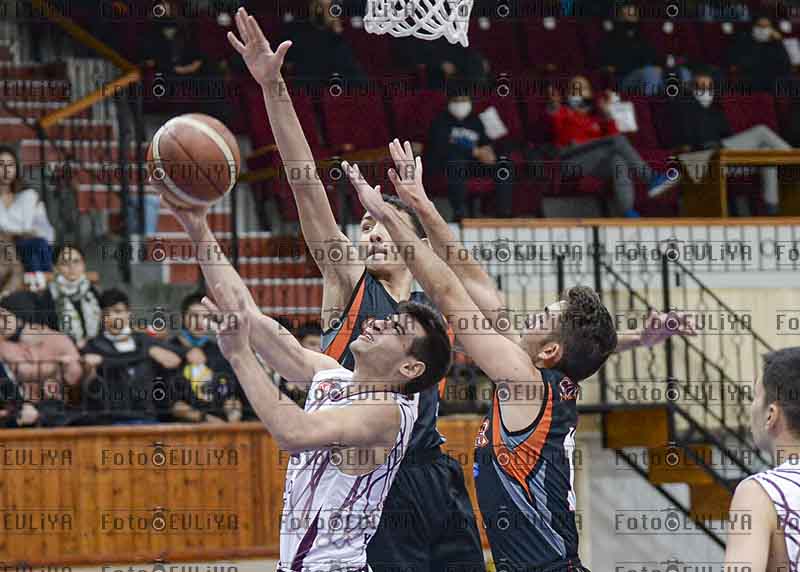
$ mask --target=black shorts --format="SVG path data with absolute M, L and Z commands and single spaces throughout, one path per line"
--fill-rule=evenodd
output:
M 486 572 L 483 552 L 473 509 L 465 485 L 462 468 L 459 463 L 437 449 L 429 454 L 407 457 L 401 465 L 386 499 L 378 530 L 367 546 L 368 562 L 373 572 Z

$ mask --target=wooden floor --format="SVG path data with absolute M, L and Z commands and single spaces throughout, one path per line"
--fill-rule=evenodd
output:
M 234 561 L 179 563 L 171 563 L 172 569 L 178 572 L 184 571 L 189 572 L 225 572 L 231 570 L 238 572 L 274 572 L 277 564 L 276 560 L 232 560 Z M 71 567 L 71 572 L 108 572 L 112 570 L 117 571 L 140 570 L 149 571 L 154 569 L 154 565 L 138 563 L 127 565 L 118 564 L 110 565 L 100 565 L 84 567 Z M 58 567 L 50 567 L 51 572 L 58 572 Z M 34 567 L 31 572 L 36 572 L 38 568 Z M 48 568 L 44 567 L 42 572 L 47 572 Z M 165 568 L 169 570 L 170 566 Z

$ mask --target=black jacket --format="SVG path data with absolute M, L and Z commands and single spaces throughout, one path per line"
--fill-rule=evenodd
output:
M 725 114 L 717 102 L 712 103 L 711 107 L 705 108 L 692 97 L 688 97 L 672 104 L 669 110 L 669 134 L 668 138 L 670 147 L 689 145 L 693 151 L 718 146 L 721 139 L 728 137 L 733 134 Z

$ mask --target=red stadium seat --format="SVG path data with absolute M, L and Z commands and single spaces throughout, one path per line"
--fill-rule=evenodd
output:
M 353 50 L 356 60 L 370 77 L 379 79 L 384 76 L 391 75 L 395 69 L 391 52 L 392 36 L 369 34 L 362 28 L 354 28 L 350 20 L 345 18 L 343 35 L 347 42 Z
M 412 94 L 403 94 L 391 96 L 391 106 L 394 117 L 394 134 L 402 141 L 407 140 L 419 142 L 425 142 L 431 124 L 435 117 L 444 111 L 447 105 L 447 96 L 442 90 L 423 90 Z
M 723 97 L 721 104 L 732 130 L 736 133 L 757 125 L 763 124 L 778 132 L 778 124 L 773 96 L 767 94 L 756 94 L 749 96 L 739 96 Z
M 487 97 L 476 98 L 473 103 L 475 113 L 480 113 L 493 106 L 497 111 L 499 115 L 509 132 L 506 136 L 499 141 L 515 144 L 522 144 L 525 138 L 523 126 L 516 98 L 511 94 L 506 97 L 502 97 L 495 92 Z
M 329 145 L 333 147 L 351 146 L 356 149 L 364 149 L 381 147 L 388 145 L 389 139 L 388 124 L 382 94 L 374 93 L 365 93 L 355 90 L 351 93 L 344 92 L 336 97 L 326 90 L 322 98 L 322 108 L 325 131 Z
M 637 132 L 627 134 L 633 145 L 638 149 L 654 149 L 659 147 L 659 144 L 651 111 L 649 99 L 645 97 L 635 97 L 630 99 L 634 106 L 638 129 Z
M 270 125 L 263 99 L 262 91 L 254 81 L 245 82 L 243 89 L 245 105 L 249 114 L 250 133 L 254 149 L 267 145 L 273 145 L 275 141 Z M 313 151 L 323 150 L 318 124 L 311 97 L 300 90 L 294 90 L 290 89 L 290 93 L 294 107 L 306 137 Z
M 694 54 L 702 53 L 702 46 L 698 45 L 698 40 L 694 35 L 694 30 L 690 27 L 681 22 L 646 21 L 641 23 L 641 35 L 648 40 L 659 53 L 663 57 L 671 55 L 677 58 L 681 56 L 688 58 Z M 673 26 L 670 31 L 669 25 Z
M 516 22 L 508 22 L 484 17 L 471 22 L 469 32 L 470 48 L 474 47 L 478 52 L 490 61 L 493 73 L 514 72 L 524 71 L 525 67 L 519 34 L 519 28 Z
M 728 34 L 723 30 L 723 23 L 717 22 L 697 22 L 689 24 L 695 29 L 695 36 L 703 41 L 698 43 L 699 51 L 693 58 L 695 62 L 714 65 L 723 68 L 726 66 L 729 51 L 734 37 L 734 33 Z M 730 22 L 727 26 L 734 26 Z
M 527 49 L 528 59 L 532 67 L 547 72 L 554 72 L 573 73 L 583 70 L 586 66 L 577 23 L 573 20 L 549 18 L 534 18 L 527 23 L 524 34 L 527 41 Z M 552 28 L 545 23 L 556 23 Z

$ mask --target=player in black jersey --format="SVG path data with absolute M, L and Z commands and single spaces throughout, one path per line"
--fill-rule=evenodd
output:
M 480 508 L 498 572 L 578 572 L 585 569 L 579 560 L 572 468 L 579 382 L 597 371 L 612 352 L 657 343 L 675 333 L 692 333 L 690 329 L 669 331 L 656 327 L 626 334 L 626 340 L 620 344 L 610 314 L 593 291 L 585 287 L 571 288 L 559 301 L 547 307 L 542 314 L 527 316 L 524 328 L 514 328 L 513 316 L 501 323 L 497 314 L 484 312 L 478 299 L 460 282 L 457 270 L 466 254 L 457 242 L 451 244 L 457 250 L 439 256 L 418 238 L 403 216 L 387 205 L 378 190 L 369 186 L 354 167 L 344 166 L 371 218 L 382 223 L 400 249 L 414 276 L 442 312 L 469 356 L 496 383 L 492 406 L 476 440 L 475 475 Z M 397 164 L 414 166 L 388 173 L 400 197 L 419 213 L 435 210 L 422 189 L 422 166 L 407 143 L 402 158 L 395 157 Z M 507 326 L 502 334 L 497 331 L 501 324 Z M 402 153 L 398 143 L 392 153 Z

